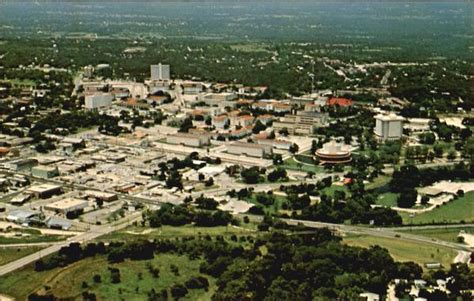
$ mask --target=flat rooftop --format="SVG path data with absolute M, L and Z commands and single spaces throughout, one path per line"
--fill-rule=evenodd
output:
M 48 192 L 46 191 L 61 189 L 61 187 L 60 185 L 48 184 L 42 184 L 38 185 L 32 186 L 27 189 L 27 192 L 37 193 Z
M 50 209 L 65 210 L 72 208 L 77 208 L 75 207 L 83 208 L 87 206 L 88 205 L 88 201 L 83 200 L 79 199 L 70 198 L 67 198 L 60 200 L 47 205 L 46 207 Z

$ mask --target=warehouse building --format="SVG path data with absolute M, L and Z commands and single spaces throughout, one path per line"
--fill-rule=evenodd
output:
M 54 195 L 57 195 L 62 194 L 62 187 L 58 185 L 48 184 L 42 184 L 40 185 L 36 185 L 32 186 L 27 189 L 26 189 L 25 193 L 29 194 L 36 198 L 48 198 Z
M 53 211 L 57 213 L 68 214 L 66 213 L 73 212 L 79 212 L 83 211 L 87 206 L 88 208 L 88 201 L 72 198 L 67 198 L 60 200 L 47 205 L 44 208 L 47 210 Z
M 25 209 L 15 209 L 10 211 L 6 217 L 7 221 L 20 224 L 24 224 L 24 223 L 28 224 L 31 222 L 41 221 L 41 212 L 34 211 Z
M 88 197 L 93 198 L 97 200 L 101 200 L 104 202 L 111 202 L 117 200 L 118 198 L 117 194 L 99 191 L 87 190 L 86 189 L 85 193 Z
M 33 177 L 41 178 L 46 179 L 52 178 L 60 175 L 57 167 L 55 166 L 44 166 L 40 165 L 42 166 L 37 166 L 32 168 L 31 172 Z

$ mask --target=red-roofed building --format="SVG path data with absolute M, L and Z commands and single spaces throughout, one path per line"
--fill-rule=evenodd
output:
M 339 98 L 333 97 L 326 101 L 326 105 L 329 106 L 333 106 L 337 105 L 341 107 L 345 107 L 352 106 L 353 103 L 352 100 L 345 98 Z

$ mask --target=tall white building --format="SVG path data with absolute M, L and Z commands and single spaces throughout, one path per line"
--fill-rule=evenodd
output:
M 111 105 L 112 103 L 113 98 L 114 98 L 112 94 L 107 93 L 103 93 L 101 94 L 96 94 L 86 95 L 85 98 L 85 108 L 91 110 L 107 107 Z
M 160 63 L 157 65 L 151 65 L 150 68 L 151 76 L 151 80 L 170 80 L 170 65 L 164 65 Z
M 378 139 L 382 141 L 393 140 L 397 140 L 401 138 L 403 134 L 403 126 L 404 118 L 400 116 L 393 114 L 387 115 L 379 114 L 375 116 L 376 121 L 376 125 L 374 131 L 374 132 Z

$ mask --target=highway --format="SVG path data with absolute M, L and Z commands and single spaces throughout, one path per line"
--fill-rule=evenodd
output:
M 327 223 L 293 219 L 280 219 L 291 225 L 302 224 L 307 227 L 312 228 L 328 228 L 341 233 L 345 233 L 358 234 L 379 237 L 404 240 L 424 243 L 442 247 L 450 248 L 459 252 L 471 252 L 471 248 L 467 245 L 434 239 L 432 239 L 422 236 L 404 232 L 396 232 L 395 229 L 402 229 L 400 228 L 378 228 L 359 226 L 340 224 Z M 258 221 L 262 220 L 263 216 L 258 216 L 242 214 L 241 216 L 248 216 L 251 220 Z M 443 228 L 446 226 L 439 226 L 439 228 Z
M 112 225 L 106 225 L 93 227 L 89 231 L 82 234 L 76 236 L 72 239 L 57 243 L 50 246 L 37 252 L 21 258 L 6 264 L 7 265 L 0 266 L 0 277 L 34 262 L 42 258 L 59 251 L 63 247 L 68 245 L 73 242 L 83 243 L 124 228 L 141 218 L 141 212 L 134 212 L 131 216 L 125 217 L 118 221 Z

